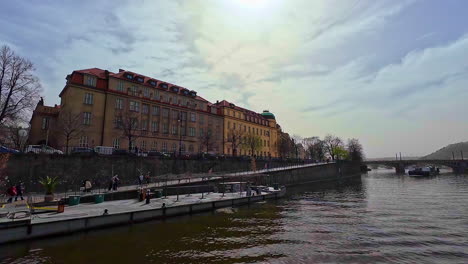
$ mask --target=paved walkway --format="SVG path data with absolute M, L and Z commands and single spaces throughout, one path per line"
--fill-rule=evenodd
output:
M 117 191 L 108 191 L 107 188 L 95 189 L 88 193 L 78 192 L 55 193 L 55 198 L 56 200 L 76 194 L 84 197 L 93 195 L 97 193 L 125 192 L 129 191 L 138 190 L 139 187 L 148 188 L 168 187 L 191 183 L 200 183 L 222 179 L 224 177 L 228 177 L 230 178 L 239 176 L 240 177 L 250 176 L 260 174 L 267 174 L 271 172 L 275 172 L 296 169 L 319 166 L 331 163 L 321 162 L 323 163 L 314 163 L 281 167 L 266 169 L 261 169 L 254 171 L 249 171 L 230 173 L 220 173 L 187 175 L 188 174 L 178 175 L 166 175 L 158 176 L 159 181 L 148 184 L 119 186 Z M 37 193 L 30 193 L 29 198 L 32 203 L 43 202 L 44 195 Z

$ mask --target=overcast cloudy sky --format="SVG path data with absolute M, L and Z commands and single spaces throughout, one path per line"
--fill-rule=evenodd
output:
M 259 112 L 267 108 L 274 113 L 285 131 L 302 136 L 324 136 L 327 132 L 346 138 L 355 137 L 361 139 L 368 157 L 392 156 L 401 151 L 403 155 L 423 155 L 451 143 L 468 140 L 468 2 L 461 0 L 431 0 L 423 1 L 387 0 L 326 0 L 322 1 L 296 0 L 239 0 L 133 1 L 4 1 L 0 10 L 0 44 L 8 44 L 18 53 L 31 59 L 35 64 L 44 89 L 46 104 L 60 103 L 58 95 L 65 83 L 65 76 L 74 70 L 95 67 L 116 71 L 121 68 L 137 72 L 193 89 L 210 101 L 225 99 Z

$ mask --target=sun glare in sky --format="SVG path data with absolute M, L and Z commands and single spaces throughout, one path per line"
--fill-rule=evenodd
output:
M 265 6 L 268 2 L 268 0 L 236 0 L 241 6 L 251 8 L 261 8 L 265 7 Z

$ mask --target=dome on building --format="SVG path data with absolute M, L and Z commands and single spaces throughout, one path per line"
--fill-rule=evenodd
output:
M 266 118 L 269 119 L 274 119 L 275 121 L 275 117 L 274 114 L 270 113 L 268 110 L 264 110 L 262 114 L 261 115 Z

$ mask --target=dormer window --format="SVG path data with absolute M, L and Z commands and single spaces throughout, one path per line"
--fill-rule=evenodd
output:
M 134 80 L 132 79 L 134 78 L 132 74 L 128 74 L 128 73 L 124 75 L 125 77 L 126 78 L 130 80 Z
M 144 81 L 144 78 L 140 76 L 136 77 L 136 80 L 141 83 L 145 82 Z
M 198 94 L 194 91 L 190 91 L 190 95 L 193 97 L 194 97 Z
M 187 96 L 188 94 L 189 96 L 189 91 L 188 90 L 184 90 L 183 93 L 183 94 Z
M 94 76 L 89 75 L 85 75 L 85 85 L 92 86 L 92 87 L 96 87 L 97 78 Z
M 162 83 L 161 82 L 160 87 L 164 89 L 168 89 L 168 85 L 166 83 Z
M 171 89 L 173 92 L 179 92 L 179 87 L 175 86 L 172 86 Z
M 153 80 L 150 80 L 149 83 L 151 86 L 156 86 L 157 84 L 157 82 Z

